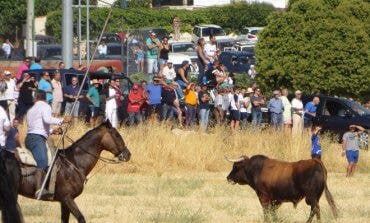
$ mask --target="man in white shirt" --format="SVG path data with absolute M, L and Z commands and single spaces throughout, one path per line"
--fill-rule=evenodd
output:
M 105 57 L 107 54 L 107 46 L 103 40 L 100 45 L 98 47 L 98 52 L 100 56 L 101 57 Z
M 162 74 L 166 80 L 169 80 L 174 81 L 176 77 L 176 73 L 174 67 L 173 69 L 173 65 L 172 61 L 168 60 L 167 62 L 167 66 L 164 67 L 163 70 Z
M 58 69 L 54 73 L 54 77 L 52 81 L 51 80 L 53 98 L 52 105 L 52 112 L 54 117 L 60 116 L 61 110 L 63 99 L 63 93 L 61 81 L 61 75 Z
M 10 43 L 9 39 L 6 39 L 2 46 L 2 48 L 5 53 L 6 60 L 7 58 L 8 60 L 11 56 L 11 50 L 15 47 L 11 44 L 13 43 Z
M 0 149 L 4 149 L 5 148 L 6 138 L 6 131 L 8 131 L 10 127 L 10 123 L 7 115 L 5 110 L 0 105 Z
M 16 83 L 14 79 L 9 71 L 5 71 L 4 74 L 4 78 L 7 85 L 7 90 L 6 88 L 5 95 L 7 100 L 9 115 L 10 122 L 11 121 L 15 118 L 15 116 L 16 102 L 15 97 Z
M 217 59 L 217 56 L 216 51 L 217 53 L 216 39 L 214 35 L 210 35 L 209 38 L 210 42 L 206 44 L 205 45 L 204 50 L 206 58 L 212 63 Z
M 292 119 L 293 123 L 292 132 L 295 134 L 301 134 L 303 129 L 303 104 L 301 98 L 302 92 L 299 90 L 298 89 L 295 93 L 295 97 L 292 101 L 291 103 L 292 115 Z
M 118 126 L 118 122 L 117 105 L 116 101 L 117 95 L 117 91 L 115 85 L 116 80 L 111 78 L 107 92 L 105 92 L 106 100 L 105 112 L 106 118 L 107 119 L 109 120 L 114 128 L 117 128 Z

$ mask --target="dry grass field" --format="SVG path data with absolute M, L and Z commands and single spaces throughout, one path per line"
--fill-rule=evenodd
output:
M 262 131 L 250 130 L 232 133 L 227 128 L 221 127 L 211 130 L 208 134 L 195 131 L 170 130 L 169 126 L 153 125 L 146 125 L 133 128 L 120 129 L 121 133 L 132 154 L 131 161 L 115 165 L 99 163 L 91 173 L 92 177 L 87 183 L 84 192 L 76 201 L 88 222 L 246 222 L 262 222 L 262 210 L 254 191 L 248 186 L 231 185 L 227 183 L 226 177 L 231 168 L 231 164 L 225 161 L 224 157 L 238 157 L 243 154 L 250 156 L 257 154 L 263 154 L 278 159 L 293 161 L 310 158 L 310 139 L 308 134 L 298 137 L 270 131 Z M 323 161 L 329 171 L 328 185 L 340 209 L 340 217 L 336 222 L 370 222 L 370 154 L 366 151 L 361 151 L 358 171 L 353 178 L 348 179 L 344 177 L 346 162 L 344 158 L 340 156 L 340 145 L 324 137 L 322 141 L 323 153 Z M 43 202 L 20 197 L 20 204 L 27 223 L 60 222 L 60 209 L 58 203 Z M 306 222 L 309 212 L 309 207 L 302 201 L 295 210 L 290 202 L 283 205 L 278 212 L 279 219 L 283 222 Z M 323 196 L 320 202 L 321 206 L 323 222 L 335 222 Z M 68 134 L 73 139 L 79 138 L 88 128 L 82 124 L 78 124 L 72 128 Z M 109 153 L 102 153 L 104 157 L 109 157 Z M 76 222 L 72 216 L 71 222 Z

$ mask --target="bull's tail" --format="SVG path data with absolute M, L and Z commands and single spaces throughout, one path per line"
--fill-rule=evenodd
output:
M 325 181 L 325 189 L 324 187 L 325 196 L 329 205 L 334 216 L 334 218 L 337 218 L 338 216 L 338 209 L 336 205 L 332 195 L 329 190 L 327 186 L 327 184 Z

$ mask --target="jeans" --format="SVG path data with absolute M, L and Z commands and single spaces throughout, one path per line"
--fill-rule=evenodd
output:
M 185 113 L 186 121 L 186 125 L 192 127 L 195 123 L 197 108 L 195 104 L 195 106 L 193 105 L 186 104 L 186 109 Z
M 199 73 L 198 78 L 198 83 L 200 86 L 203 82 L 203 78 L 205 77 L 205 66 L 200 62 L 198 62 Z M 206 82 L 205 80 L 204 82 Z
M 162 120 L 165 120 L 173 118 L 174 114 L 174 111 L 173 106 L 169 105 L 165 103 L 162 106 Z
M 257 126 L 261 126 L 262 118 L 262 111 L 260 111 L 252 110 L 252 125 Z
M 209 120 L 209 116 L 210 110 L 209 108 L 205 109 L 203 108 L 199 110 L 199 117 L 200 127 L 204 130 L 206 130 L 208 125 Z
M 156 59 L 147 58 L 147 73 L 150 75 L 154 73 L 158 73 L 158 60 Z
M 243 112 L 240 113 L 241 128 L 243 128 L 243 129 L 247 127 L 248 119 L 250 117 L 251 113 Z
M 48 167 L 48 160 L 46 142 L 46 138 L 41 135 L 28 133 L 25 140 L 25 145 L 27 149 L 31 151 L 37 164 L 37 168 L 39 168 L 43 169 L 47 167 Z
M 271 123 L 270 121 L 271 126 L 277 128 L 281 128 L 283 124 L 282 115 L 281 113 L 277 114 L 279 113 L 271 113 Z
M 142 116 L 140 111 L 136 112 L 128 112 L 129 118 L 129 125 L 131 126 L 136 123 L 134 122 L 136 121 L 138 125 L 142 120 Z
M 72 110 L 74 102 L 66 102 L 65 109 L 65 114 L 67 115 L 71 115 L 73 117 L 78 117 L 79 109 L 79 103 L 80 105 L 79 101 L 77 101 L 75 106 L 73 110 L 72 112 Z

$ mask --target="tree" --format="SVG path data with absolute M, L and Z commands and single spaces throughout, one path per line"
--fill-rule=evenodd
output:
M 259 41 L 256 47 L 257 68 L 259 73 L 258 81 L 265 90 L 271 90 L 283 87 L 290 89 L 300 89 L 307 93 L 315 93 L 319 92 L 329 94 L 343 96 L 349 96 L 357 98 L 364 98 L 370 94 L 370 70 L 369 66 L 370 50 L 369 40 L 370 32 L 370 4 L 360 0 L 295 0 L 290 3 L 288 11 L 284 12 L 275 12 L 269 17 L 267 26 L 259 37 Z

